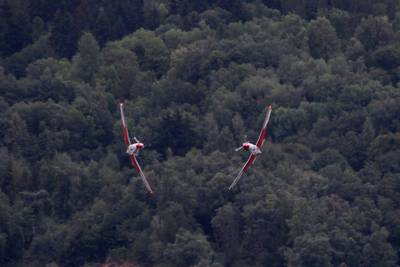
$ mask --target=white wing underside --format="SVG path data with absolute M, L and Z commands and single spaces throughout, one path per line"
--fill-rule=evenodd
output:
M 153 193 L 153 191 L 144 174 L 141 170 L 139 173 L 142 180 L 145 185 L 146 189 L 151 193 Z
M 242 176 L 243 174 L 243 168 L 242 168 L 232 183 L 229 188 L 230 191 L 234 186 L 235 186 Z

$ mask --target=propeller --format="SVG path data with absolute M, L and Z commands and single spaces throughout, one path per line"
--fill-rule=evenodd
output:
M 243 143 L 244 143 L 248 142 L 247 137 L 247 135 L 244 135 L 244 139 Z M 243 149 L 243 147 L 241 144 L 241 146 L 235 149 L 235 151 L 241 151 L 239 150 Z
M 143 144 L 143 148 L 147 147 L 145 148 L 149 149 L 155 149 L 154 146 L 154 144 L 152 143 L 147 143 L 145 144 L 140 141 L 135 137 L 133 137 L 134 141 L 137 143 L 141 143 Z

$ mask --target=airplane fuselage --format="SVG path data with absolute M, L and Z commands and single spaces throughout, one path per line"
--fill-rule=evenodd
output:
M 251 154 L 256 155 L 261 153 L 261 152 L 260 148 L 253 144 L 248 142 L 244 142 L 242 146 L 244 150 L 249 151 L 250 151 Z
M 136 155 L 138 154 L 140 150 L 142 150 L 144 146 L 143 143 L 142 143 L 138 142 L 140 143 L 135 143 L 128 146 L 126 153 L 130 155 Z

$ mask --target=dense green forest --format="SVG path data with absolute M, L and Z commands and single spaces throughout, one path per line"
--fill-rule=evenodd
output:
M 127 261 L 139 266 L 201 267 L 286 266 L 336 266 L 345 267 L 400 266 L 400 0 L 120 0 L 116 1 L 94 0 L 0 0 L 0 265 L 9 267 L 30 266 L 96 266 L 102 262 Z M 248 156 L 246 152 L 234 152 L 246 134 L 252 143 L 256 141 L 268 104 L 273 104 L 273 110 L 263 151 L 253 166 L 232 191 L 227 189 Z M 156 193 L 150 196 L 129 161 L 123 139 L 118 104 L 124 102 L 129 131 L 147 145 L 139 160 Z

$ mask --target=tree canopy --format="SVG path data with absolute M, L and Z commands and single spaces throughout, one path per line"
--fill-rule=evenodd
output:
M 0 6 L 0 266 L 93 266 L 108 262 L 129 262 L 138 266 L 274 266 L 388 266 L 400 266 L 400 3 L 395 0 L 298 1 L 290 0 L 180 1 L 176 0 L 60 1 L 3 0 Z M 263 153 L 231 192 L 227 189 L 248 156 L 244 153 L 234 153 L 234 148 L 243 141 L 244 135 L 255 143 L 269 103 L 273 108 Z M 147 145 L 138 159 L 156 193 L 149 196 L 125 153 L 118 107 L 120 100 L 125 103 L 125 113 L 131 136 L 136 136 Z

